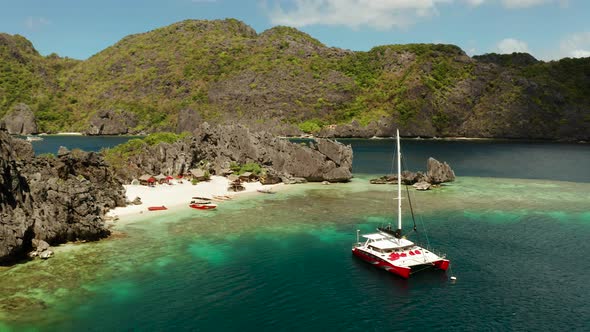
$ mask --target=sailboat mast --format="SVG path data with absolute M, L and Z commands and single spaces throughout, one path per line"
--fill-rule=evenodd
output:
M 401 196 L 402 198 L 401 189 L 401 154 L 400 145 L 399 128 L 396 132 L 397 144 L 397 172 L 398 172 L 397 176 L 398 182 L 397 180 L 398 188 L 398 230 L 401 234 L 402 224 L 402 211 L 401 206 L 402 208 Z

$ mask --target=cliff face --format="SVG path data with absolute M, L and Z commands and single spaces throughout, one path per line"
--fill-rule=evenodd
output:
M 35 115 L 28 105 L 20 103 L 14 106 L 12 110 L 3 117 L 0 121 L 0 127 L 4 127 L 8 132 L 9 134 L 24 135 L 34 134 L 38 133 Z
M 0 262 L 5 258 L 15 255 L 23 251 L 26 246 L 31 247 L 31 241 L 34 236 L 32 229 L 33 221 L 30 216 L 33 211 L 33 204 L 32 199 L 27 181 L 21 174 L 21 164 L 14 149 L 11 145 L 11 140 L 5 131 L 0 130 Z
M 68 152 L 63 149 L 57 157 L 34 157 L 31 145 L 25 141 L 13 139 L 4 131 L 0 132 L 0 263 L 19 256 L 32 248 L 34 239 L 43 240 L 52 245 L 77 240 L 95 240 L 106 236 L 110 233 L 104 226 L 102 217 L 108 209 L 125 205 L 124 190 L 120 182 L 115 179 L 111 171 L 98 154 L 79 151 Z
M 162 143 L 150 146 L 145 144 L 130 146 L 126 151 L 134 151 L 119 162 L 113 162 L 120 178 L 127 181 L 146 173 L 153 174 L 184 174 L 190 169 L 205 165 L 214 174 L 221 174 L 223 170 L 228 169 L 232 162 L 243 164 L 254 162 L 262 166 L 271 174 L 287 181 L 293 178 L 303 178 L 308 181 L 320 181 L 341 182 L 348 181 L 352 176 L 352 148 L 339 143 L 323 139 L 318 140 L 316 144 L 306 145 L 292 143 L 287 140 L 278 138 L 267 132 L 252 132 L 246 127 L 239 125 L 216 126 L 203 123 L 192 135 L 173 143 Z
M 78 62 L 53 56 L 41 57 L 27 40 L 19 36 L 0 35 L 0 117 L 16 103 L 23 102 L 29 105 L 37 117 L 39 131 L 74 130 L 95 134 L 147 133 L 161 131 L 192 131 L 202 123 L 242 123 L 255 130 L 264 129 L 275 134 L 290 135 L 308 132 L 321 136 L 350 137 L 391 136 L 393 128 L 400 128 L 402 135 L 570 139 L 590 139 L 590 58 L 542 62 L 527 54 L 468 56 L 454 45 L 416 44 L 378 46 L 367 52 L 356 52 L 328 47 L 306 34 L 291 28 L 276 27 L 259 34 L 242 22 L 228 19 L 211 21 L 188 20 L 141 34 L 129 36 L 87 60 Z

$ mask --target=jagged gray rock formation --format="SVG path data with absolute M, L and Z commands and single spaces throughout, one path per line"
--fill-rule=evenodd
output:
M 105 212 L 112 208 L 125 205 L 124 190 L 120 182 L 115 179 L 112 172 L 99 154 L 80 151 L 69 151 L 62 149 L 57 157 L 34 157 L 30 143 L 12 138 L 4 131 L 0 131 L 0 263 L 19 257 L 34 247 L 33 242 L 39 244 L 41 240 L 51 245 L 77 240 L 96 240 L 107 236 L 109 232 L 104 225 L 103 217 Z
M 138 123 L 137 116 L 133 113 L 123 111 L 103 110 L 95 114 L 90 121 L 89 129 L 85 132 L 89 135 L 112 135 L 127 134 L 132 128 L 136 127 Z
M 191 132 L 197 128 L 202 122 L 202 119 L 200 115 L 197 111 L 190 109 L 183 109 L 179 111 L 176 130 L 177 133 L 187 132 Z
M 427 160 L 427 170 L 426 174 L 419 172 L 412 172 L 405 169 L 401 174 L 401 180 L 404 185 L 413 185 L 419 183 L 421 184 L 417 187 L 426 188 L 425 184 L 438 184 L 446 182 L 451 182 L 455 180 L 455 176 L 454 172 L 449 165 L 445 162 L 442 163 L 431 157 Z M 397 174 L 381 176 L 380 178 L 370 180 L 370 184 L 397 184 Z M 428 189 L 420 189 L 424 191 Z
M 0 127 L 7 130 L 9 134 L 24 135 L 34 134 L 38 133 L 36 118 L 33 112 L 29 106 L 23 103 L 19 103 L 14 106 L 2 119 L 0 122 Z
M 451 182 L 455 180 L 455 176 L 454 172 L 449 165 L 445 162 L 442 163 L 431 157 L 428 159 L 427 166 L 427 175 L 429 182 L 433 184 L 437 184 L 445 182 Z
M 427 182 L 423 181 L 419 182 L 418 182 L 414 184 L 413 183 L 413 187 L 417 189 L 415 190 L 425 191 L 423 190 L 428 190 L 431 188 L 431 184 Z
M 176 143 L 142 147 L 143 151 L 136 156 L 132 156 L 123 168 L 116 170 L 121 179 L 128 181 L 145 173 L 156 174 L 184 174 L 190 169 L 195 167 L 205 160 L 209 162 L 210 172 L 214 174 L 221 174 L 233 162 L 244 164 L 250 162 L 255 162 L 263 166 L 272 179 L 268 182 L 275 182 L 277 178 L 284 179 L 302 178 L 308 181 L 320 181 L 341 182 L 348 181 L 352 176 L 352 148 L 330 140 L 320 139 L 314 144 L 296 144 L 274 136 L 266 132 L 252 132 L 242 125 L 212 126 L 204 122 L 191 136 Z
M 33 206 L 29 188 L 26 180 L 21 174 L 21 164 L 17 155 L 11 146 L 11 139 L 5 131 L 0 130 L 0 259 L 21 253 L 28 244 L 29 247 L 33 236 L 32 229 L 33 221 L 29 217 L 33 210 Z

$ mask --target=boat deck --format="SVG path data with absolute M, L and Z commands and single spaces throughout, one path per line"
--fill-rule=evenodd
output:
M 392 236 L 380 233 L 362 235 L 368 240 L 364 243 L 357 245 L 357 249 L 363 250 L 367 253 L 397 266 L 404 267 L 410 267 L 420 265 L 431 264 L 445 259 L 428 250 L 423 248 L 404 238 L 399 239 Z

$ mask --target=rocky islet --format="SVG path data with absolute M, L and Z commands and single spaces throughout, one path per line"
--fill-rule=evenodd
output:
M 56 155 L 34 156 L 31 143 L 10 136 L 4 129 L 0 131 L 0 263 L 6 263 L 24 257 L 27 252 L 32 257 L 49 258 L 52 254 L 45 244 L 51 245 L 80 240 L 97 240 L 108 236 L 110 232 L 105 225 L 105 214 L 108 210 L 127 204 L 123 184 L 144 173 L 180 174 L 206 162 L 211 171 L 219 174 L 233 162 L 256 162 L 261 164 L 267 173 L 267 182 L 272 183 L 280 182 L 295 183 L 310 181 L 346 182 L 352 177 L 352 148 L 329 140 L 319 140 L 314 144 L 296 144 L 264 132 L 252 133 L 244 126 L 210 126 L 204 123 L 194 134 L 174 143 L 162 143 L 144 148 L 127 161 L 127 167 L 118 169 L 108 164 L 100 153 L 61 148 Z

